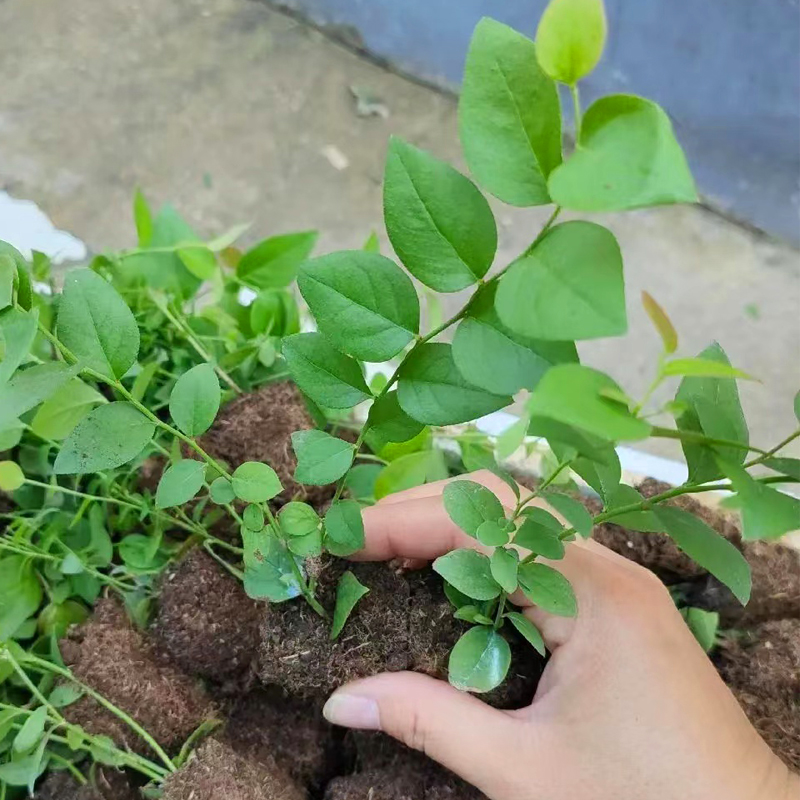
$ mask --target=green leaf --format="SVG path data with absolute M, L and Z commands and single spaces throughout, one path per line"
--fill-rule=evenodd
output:
M 72 684 L 65 683 L 55 687 L 48 697 L 48 701 L 54 708 L 64 708 L 74 703 L 84 695 L 84 691 Z
M 25 476 L 21 468 L 15 462 L 6 460 L 7 461 L 0 461 L 0 490 L 7 492 L 11 492 L 15 491 L 23 485 L 25 481 Z
M 210 428 L 219 410 L 221 394 L 218 378 L 212 366 L 208 364 L 199 364 L 180 376 L 171 393 L 169 403 L 170 415 L 180 429 L 189 436 L 199 436 Z
M 545 438 L 559 461 L 572 460 L 577 455 L 596 463 L 612 466 L 618 461 L 614 448 L 608 441 L 552 419 L 541 416 L 534 416 L 529 419 L 528 434 L 532 436 Z
M 506 677 L 511 661 L 510 647 L 504 638 L 491 627 L 480 626 L 472 628 L 461 637 L 454 647 L 450 655 L 448 668 L 449 672 L 449 682 L 459 690 L 480 693 L 488 692 L 500 685 Z
M 532 417 L 540 415 L 577 428 L 610 441 L 626 441 L 643 439 L 649 436 L 651 427 L 648 423 L 632 415 L 627 408 L 602 396 L 600 392 L 604 389 L 620 390 L 618 385 L 602 372 L 576 364 L 563 364 L 551 368 L 544 376 L 528 401 L 528 409 Z
M 656 103 L 636 96 L 619 94 L 603 97 L 590 106 L 583 117 L 579 146 L 570 158 L 550 175 L 548 186 L 553 202 L 567 209 L 586 212 L 615 211 L 672 203 L 693 203 L 697 201 L 695 186 L 684 155 L 674 135 L 669 117 Z
M 4 425 L 0 430 L 0 452 L 11 450 L 19 444 L 26 427 L 20 421 L 13 421 Z
M 478 530 L 482 524 L 488 521 L 495 522 L 504 518 L 505 511 L 499 499 L 488 489 L 480 484 L 467 480 L 457 480 L 445 485 L 442 496 L 444 506 L 450 518 L 459 528 L 472 537 L 477 537 Z
M 250 504 L 245 507 L 242 515 L 243 523 L 248 530 L 255 531 L 261 531 L 264 527 L 265 523 L 264 512 L 258 505 Z
M 160 367 L 158 361 L 152 361 L 142 367 L 137 375 L 131 388 L 131 395 L 137 400 L 141 402 L 144 397 L 147 390 Z
M 429 425 L 448 425 L 467 422 L 511 404 L 512 397 L 487 392 L 468 383 L 458 370 L 453 360 L 451 345 L 441 343 L 428 343 L 418 347 L 407 356 L 400 368 L 398 387 L 398 398 L 401 408 L 414 419 Z
M 339 349 L 361 360 L 380 363 L 396 356 L 419 332 L 420 311 L 418 298 L 412 282 L 396 264 L 384 256 L 357 250 L 333 253 L 307 262 L 299 271 L 298 286 L 317 322 L 319 330 Z
M 343 557 L 363 549 L 365 541 L 364 528 L 360 505 L 356 501 L 350 500 L 340 500 L 332 504 L 325 515 L 325 548 L 333 555 Z
M 8 308 L 0 313 L 0 354 L 2 358 L 0 362 L 0 383 L 9 380 L 16 370 L 27 358 L 36 334 L 38 319 L 38 310 L 28 311 L 21 311 L 15 308 Z
M 297 465 L 294 476 L 299 483 L 310 485 L 324 485 L 336 481 L 346 473 L 353 461 L 355 449 L 352 444 L 332 436 L 322 430 L 301 430 L 291 434 L 292 446 L 297 458 Z
M 460 373 L 470 383 L 489 392 L 513 395 L 523 388 L 533 390 L 545 372 L 554 364 L 579 361 L 574 342 L 562 341 L 547 341 L 523 336 L 513 331 L 502 323 L 495 308 L 496 283 L 486 286 L 470 305 L 466 318 L 460 322 L 456 330 L 452 346 L 453 359 Z
M 311 558 L 315 558 L 321 555 L 323 551 L 322 535 L 322 531 L 318 529 L 301 536 L 294 536 L 288 540 L 287 546 L 292 553 L 304 559 Z
M 105 397 L 92 387 L 77 378 L 73 378 L 54 396 L 44 402 L 31 421 L 31 430 L 39 437 L 58 441 L 66 438 L 93 407 L 106 402 Z
M 580 501 L 563 493 L 553 492 L 544 493 L 543 499 L 568 521 L 583 538 L 590 538 L 593 530 L 592 516 Z
M 320 519 L 315 509 L 309 505 L 301 502 L 292 501 L 286 504 L 280 509 L 279 518 L 281 529 L 289 537 L 302 537 L 307 536 L 318 530 L 320 526 Z
M 502 323 L 520 335 L 545 340 L 591 339 L 622 335 L 627 329 L 622 258 L 617 240 L 608 229 L 594 223 L 583 221 L 571 221 L 553 227 L 529 254 L 516 261 L 500 282 L 496 298 L 496 308 Z
M 23 556 L 11 555 L 0 559 L 0 642 L 6 642 L 27 619 L 33 615 L 38 609 L 43 597 L 41 585 L 30 561 Z
M 536 53 L 539 64 L 545 73 L 554 79 L 573 86 L 592 71 L 600 60 L 606 40 L 606 18 L 602 0 L 550 0 L 540 20 L 536 36 Z
M 43 737 L 48 713 L 46 706 L 40 706 L 33 711 L 27 718 L 22 726 L 14 738 L 12 747 L 14 752 L 20 754 L 27 753 L 34 749 Z
M 203 281 L 210 279 L 218 269 L 217 261 L 213 252 L 206 245 L 198 244 L 198 245 L 183 247 L 178 250 L 177 254 L 183 264 L 189 272 L 197 278 Z
M 110 378 L 121 378 L 135 362 L 139 352 L 140 339 L 138 326 L 132 312 L 113 286 L 97 274 L 86 268 L 67 273 L 62 294 L 58 305 L 57 324 L 57 333 L 60 340 L 78 359 L 81 363 Z
M 509 458 L 524 444 L 528 429 L 529 421 L 527 417 L 522 417 L 507 428 L 497 437 L 496 444 L 496 450 L 498 459 L 505 460 Z
M 5 309 L 13 303 L 13 293 L 15 280 L 17 272 L 16 265 L 12 257 L 4 253 L 0 253 L 0 310 Z
M 137 457 L 152 438 L 156 426 L 128 402 L 113 402 L 94 409 L 79 423 L 65 441 L 55 461 L 54 470 L 55 474 L 82 474 L 117 468 Z
M 610 521 L 617 525 L 636 531 L 648 533 L 655 533 L 664 532 L 665 526 L 653 511 L 632 511 L 613 517 Z M 620 484 L 607 496 L 605 506 L 607 511 L 643 502 L 643 497 L 636 489 L 625 484 Z
M 378 443 L 380 447 L 389 442 L 399 443 L 406 442 L 412 439 L 423 431 L 424 425 L 408 416 L 399 405 L 397 391 L 391 391 L 375 400 L 370 410 L 368 420 L 368 429 L 370 440 Z
M 126 763 L 126 759 L 123 752 L 119 750 L 111 737 L 100 734 L 93 734 L 88 740 L 90 754 L 92 759 L 101 764 L 114 767 L 120 767 Z
M 60 572 L 64 575 L 78 575 L 84 572 L 85 568 L 83 563 L 78 555 L 74 553 L 68 553 L 64 558 L 59 566 Z
M 148 247 L 151 243 L 153 231 L 153 224 L 152 215 L 149 206 L 145 197 L 141 190 L 137 188 L 134 193 L 133 206 L 133 213 L 137 234 L 139 247 Z
M 765 466 L 777 472 L 800 481 L 800 459 L 781 457 L 774 457 L 766 459 L 762 462 Z
M 663 365 L 662 373 L 667 376 L 692 376 L 726 378 L 737 378 L 749 380 L 757 380 L 744 372 L 725 363 L 713 359 L 697 358 L 681 358 L 668 361 Z
M 28 787 L 29 795 L 33 797 L 34 783 L 47 768 L 49 759 L 45 756 L 44 746 L 46 742 L 42 742 L 37 750 L 32 754 L 24 758 L 0 764 L 0 787 L 4 784 L 14 787 Z
M 500 520 L 488 520 L 482 523 L 478 528 L 476 535 L 477 540 L 483 545 L 491 547 L 505 545 L 509 540 L 509 533 L 505 519 L 501 518 Z
M 544 611 L 560 616 L 573 617 L 578 613 L 577 601 L 571 584 L 563 574 L 545 564 L 535 562 L 526 564 L 521 564 L 519 570 L 519 580 L 522 591 L 529 600 Z
M 331 640 L 336 640 L 341 633 L 347 620 L 360 599 L 371 590 L 363 585 L 351 571 L 346 571 L 339 580 L 337 587 L 336 599 L 330 636 Z
M 367 252 L 378 253 L 380 252 L 380 242 L 377 234 L 373 229 L 368 237 L 363 246 L 362 249 Z
M 661 337 L 664 347 L 664 353 L 669 354 L 674 353 L 678 346 L 678 335 L 671 321 L 663 309 L 648 292 L 642 290 L 642 304 L 647 314 Z
M 460 620 L 475 624 L 484 625 L 493 625 L 493 621 L 488 617 L 481 613 L 480 609 L 474 605 L 468 604 L 458 608 L 453 614 L 454 618 Z
M 559 101 L 555 85 L 538 66 L 534 43 L 523 35 L 496 21 L 484 17 L 477 25 L 468 51 L 459 105 L 459 133 L 466 161 L 478 184 L 506 203 L 517 206 L 541 205 L 551 202 L 546 183 L 549 174 L 561 161 L 561 125 Z
M 683 612 L 684 617 L 688 626 L 700 645 L 706 652 L 710 652 L 716 646 L 720 617 L 719 613 L 707 611 L 696 607 L 688 607 Z
M 431 482 L 447 478 L 449 474 L 441 451 L 437 449 L 431 449 L 407 454 L 399 457 L 382 469 L 375 482 L 375 499 L 379 500 L 388 495 Z
M 794 411 L 796 419 L 800 422 L 800 391 L 798 391 L 794 397 L 793 406 Z
M 298 597 L 302 593 L 299 581 L 292 566 L 292 561 L 296 557 L 287 551 L 283 543 L 278 540 L 269 527 L 259 531 L 252 531 L 245 527 L 242 530 L 244 570 L 244 590 L 251 599 L 265 599 L 275 603 L 282 602 Z M 299 572 L 300 567 L 294 560 Z
M 564 529 L 560 522 L 551 514 L 545 510 L 537 507 L 530 506 L 523 510 L 525 518 L 514 536 L 514 544 L 543 557 L 554 560 L 564 558 L 565 548 L 560 536 Z
M 501 592 L 501 587 L 492 576 L 489 557 L 472 550 L 462 548 L 450 552 L 436 559 L 432 566 L 435 571 L 456 589 L 471 598 L 477 600 L 491 600 L 497 597 Z
M 737 493 L 742 521 L 742 536 L 747 540 L 768 539 L 776 539 L 787 533 L 800 529 L 800 499 L 783 493 L 755 480 L 741 467 L 737 464 L 720 461 L 721 466 Z
M 377 479 L 383 468 L 381 464 L 368 463 L 366 464 L 358 464 L 349 470 L 345 478 L 346 494 L 356 500 L 367 505 L 372 505 L 375 501 L 375 490 Z
M 9 382 L 0 385 L 0 427 L 6 427 L 16 423 L 18 417 L 30 410 L 55 393 L 80 370 L 79 366 L 68 367 L 64 362 L 54 362 L 34 366 L 18 372 Z
M 262 241 L 243 255 L 236 267 L 236 275 L 242 281 L 258 289 L 281 288 L 288 286 L 293 282 L 300 266 L 311 254 L 317 239 L 317 231 L 307 231 L 271 237 Z
M 507 594 L 511 594 L 517 589 L 518 583 L 517 575 L 519 564 L 519 556 L 515 550 L 507 549 L 498 546 L 493 552 L 490 558 L 490 567 L 491 575 Z
M 679 508 L 660 505 L 655 508 L 654 512 L 664 525 L 666 532 L 678 547 L 682 551 L 729 588 L 742 604 L 746 605 L 750 597 L 751 589 L 751 576 L 749 564 L 739 550 L 731 543 L 694 515 Z
M 234 472 L 232 478 L 232 486 L 235 493 L 238 498 L 248 503 L 262 503 L 270 500 L 282 491 L 283 487 L 277 474 L 273 468 L 264 463 L 251 461 L 241 464 Z
M 202 488 L 204 483 L 206 466 L 204 462 L 188 459 L 183 459 L 168 467 L 162 476 L 157 488 L 155 502 L 157 508 L 162 509 L 182 505 L 196 496 Z
M 321 333 L 300 333 L 285 338 L 282 343 L 282 350 L 292 377 L 300 389 L 316 403 L 324 407 L 333 409 L 350 408 L 369 398 L 370 394 L 358 362 L 334 348 Z
M 749 433 L 740 403 L 736 381 L 730 378 L 689 376 L 682 380 L 675 399 L 685 404 L 687 410 L 675 420 L 679 430 L 703 435 L 713 438 L 737 441 L 746 446 L 749 442 Z M 716 459 L 717 453 L 727 462 L 741 465 L 747 454 L 746 448 L 716 448 L 716 452 L 707 446 L 687 441 L 680 441 L 688 465 L 690 482 L 705 482 L 718 479 L 722 474 Z M 699 354 L 699 358 L 718 362 L 729 366 L 728 358 L 719 344 L 714 343 Z
M 236 497 L 235 492 L 231 483 L 226 477 L 219 476 L 210 484 L 210 496 L 213 502 L 219 505 L 225 505 L 234 501 Z
M 454 292 L 470 286 L 485 275 L 493 260 L 497 246 L 497 233 L 495 221 L 487 201 L 472 182 L 448 164 L 396 137 L 391 138 L 386 164 L 383 201 L 387 233 L 396 253 L 411 274 L 427 286 L 439 292 Z
M 517 612 L 508 612 L 503 616 L 509 620 L 516 629 L 534 648 L 541 656 L 546 657 L 546 648 L 541 634 L 538 629 L 524 614 Z

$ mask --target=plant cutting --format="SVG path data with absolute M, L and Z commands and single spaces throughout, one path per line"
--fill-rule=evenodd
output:
M 273 236 L 244 251 L 235 246 L 243 228 L 204 242 L 167 206 L 154 216 L 141 192 L 133 200 L 138 247 L 97 257 L 57 285 L 46 258 L 35 253 L 31 265 L 9 245 L 0 244 L 0 488 L 11 497 L 0 542 L 0 642 L 5 642 L 0 689 L 10 728 L 0 727 L 0 773 L 22 771 L 28 787 L 45 767 L 63 767 L 81 781 L 80 759 L 112 748 L 116 762 L 165 787 L 167 800 L 193 796 L 192 780 L 169 778 L 175 766 L 226 762 L 216 740 L 187 762 L 194 739 L 177 756 L 134 718 L 139 733 L 157 745 L 141 758 L 91 732 L 69 758 L 48 745 L 78 726 L 27 673 L 67 679 L 58 642 L 74 624 L 85 623 L 101 594 L 119 597 L 136 625 L 167 642 L 168 659 L 219 688 L 253 664 L 262 680 L 306 699 L 373 670 L 411 668 L 448 677 L 453 685 L 502 705 L 531 694 L 547 652 L 541 632 L 513 601 L 521 597 L 556 616 L 581 614 L 573 587 L 557 568 L 570 541 L 614 528 L 673 542 L 687 579 L 674 588 L 685 619 L 708 650 L 727 640 L 732 602 L 745 604 L 764 576 L 751 570 L 752 554 L 684 496 L 724 490 L 741 518 L 744 541 L 774 540 L 798 526 L 800 503 L 779 488 L 800 481 L 800 462 L 783 453 L 800 429 L 775 444 L 751 444 L 736 382 L 755 378 L 732 365 L 719 343 L 685 356 L 667 312 L 646 292 L 641 300 L 660 340 L 647 392 L 632 398 L 614 378 L 581 362 L 577 342 L 625 334 L 628 328 L 622 251 L 608 227 L 576 216 L 696 201 L 694 182 L 667 115 L 656 103 L 630 94 L 600 98 L 583 110 L 579 85 L 602 56 L 606 22 L 601 3 L 553 1 L 543 16 L 534 41 L 494 20 L 481 20 L 470 44 L 459 111 L 459 133 L 470 177 L 401 139 L 389 143 L 384 180 L 384 221 L 396 258 L 381 255 L 372 236 L 364 248 L 312 257 L 313 232 Z M 514 492 L 511 504 L 477 481 L 456 477 L 442 491 L 448 518 L 477 545 L 439 557 L 430 576 L 342 562 L 365 546 L 363 508 L 396 491 L 481 469 L 490 470 Z M 684 485 L 649 491 L 623 483 L 617 445 L 652 438 L 676 439 L 683 448 L 689 476 Z M 524 251 L 508 263 L 496 263 L 497 227 L 486 194 L 515 207 L 546 207 L 546 220 Z M 524 491 L 502 460 L 520 447 L 544 451 L 542 475 Z M 494 442 L 472 423 L 516 401 L 520 419 Z M 286 429 L 279 447 L 250 456 L 258 429 L 277 426 L 276 407 Z M 469 297 L 449 319 L 435 319 L 443 295 L 466 291 Z M 291 288 L 294 279 L 317 329 L 301 333 L 300 313 Z M 80 678 L 76 689 L 132 718 L 126 709 Z M 292 779 L 318 790 L 332 776 L 319 767 Z M 568 142 L 562 127 L 562 94 L 572 111 L 575 138 Z M 183 652 L 207 632 L 200 654 Z M 369 380 L 365 364 L 383 365 Z

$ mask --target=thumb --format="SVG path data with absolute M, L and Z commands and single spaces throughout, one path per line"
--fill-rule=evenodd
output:
M 411 747 L 426 754 L 491 796 L 497 796 L 503 789 L 497 782 L 505 775 L 513 775 L 523 723 L 506 712 L 492 708 L 471 695 L 463 693 L 446 683 L 412 671 L 382 674 L 350 683 L 336 691 L 328 700 L 323 710 L 324 717 L 331 723 L 351 728 L 382 731 Z

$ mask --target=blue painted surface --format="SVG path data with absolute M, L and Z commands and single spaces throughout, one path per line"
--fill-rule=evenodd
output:
M 606 0 L 611 33 L 602 63 L 582 87 L 586 100 L 608 93 L 624 91 L 643 95 L 661 103 L 672 117 L 703 195 L 716 207 L 779 237 L 800 244 L 800 0 Z M 286 4 L 324 25 L 348 25 L 358 30 L 366 49 L 412 74 L 443 85 L 457 86 L 461 80 L 465 53 L 474 26 L 483 14 L 495 17 L 532 37 L 546 0 L 282 0 Z

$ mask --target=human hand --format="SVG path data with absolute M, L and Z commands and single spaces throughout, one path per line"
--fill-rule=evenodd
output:
M 335 691 L 323 711 L 330 722 L 352 728 L 380 730 L 429 755 L 483 791 L 492 800 L 756 800 L 799 800 L 800 784 L 756 732 L 680 616 L 663 584 L 650 572 L 590 540 L 568 544 L 565 559 L 548 563 L 570 579 L 580 605 L 577 618 L 554 617 L 532 606 L 521 593 L 512 598 L 538 626 L 552 655 L 530 706 L 516 711 L 500 711 L 431 677 L 409 672 L 388 673 L 356 681 Z M 392 495 L 365 511 L 366 549 L 354 557 L 365 560 L 407 559 L 419 565 L 458 547 L 482 547 L 451 522 L 441 503 L 442 481 Z M 469 477 L 489 487 L 509 507 L 517 502 L 510 489 L 491 473 L 481 472 Z

